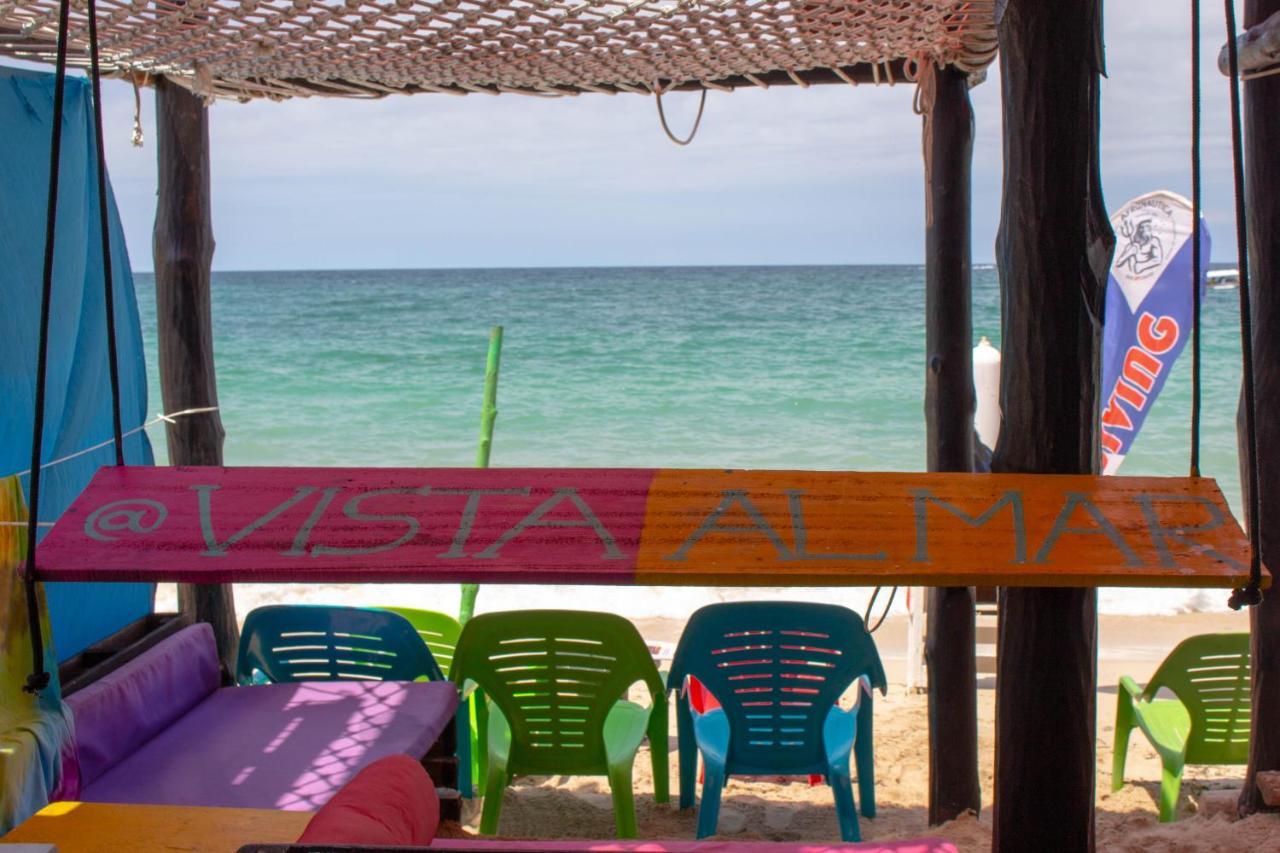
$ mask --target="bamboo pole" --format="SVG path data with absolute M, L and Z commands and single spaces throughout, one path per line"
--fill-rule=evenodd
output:
M 496 326 L 491 329 L 486 365 L 484 391 L 481 414 L 480 440 L 477 452 L 476 468 L 489 468 L 494 427 L 497 415 L 497 393 L 503 332 L 503 326 Z M 473 615 L 479 588 L 479 584 L 463 584 L 458 622 L 465 624 Z

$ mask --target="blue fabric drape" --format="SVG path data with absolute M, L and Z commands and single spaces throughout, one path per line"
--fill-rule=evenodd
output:
M 43 451 L 46 462 L 110 439 L 112 434 L 99 222 L 90 87 L 82 78 L 69 78 L 66 86 Z M 30 461 L 54 83 L 52 74 L 0 67 L 0 277 L 0 477 L 28 469 Z M 155 588 L 148 584 L 50 584 L 47 588 L 53 637 L 61 661 L 151 611 Z M 125 432 L 142 424 L 147 412 L 144 355 L 134 285 L 114 196 L 108 196 L 120 367 L 122 424 Z M 43 471 L 39 520 L 55 521 L 87 483 L 99 466 L 114 464 L 114 450 L 110 446 Z M 155 464 L 151 446 L 144 432 L 125 439 L 125 459 L 130 464 Z M 29 492 L 29 478 L 22 478 L 23 488 Z

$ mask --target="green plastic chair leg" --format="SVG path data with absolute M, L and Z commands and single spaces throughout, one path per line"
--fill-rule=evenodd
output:
M 1135 724 L 1132 700 L 1129 694 L 1122 688 L 1118 691 L 1116 721 L 1114 734 L 1112 772 L 1112 792 L 1120 791 L 1124 784 L 1124 774 L 1127 758 L 1127 752 L 1131 734 Z
M 1159 822 L 1172 822 L 1176 818 L 1177 804 L 1180 791 L 1182 771 L 1182 766 L 1172 766 L 1165 761 L 1162 770 L 1162 779 L 1160 793 Z
M 490 760 L 489 774 L 485 782 L 480 831 L 481 835 L 494 835 L 497 831 L 501 807 L 506 785 L 506 774 L 504 769 L 500 768 L 497 762 Z
M 511 733 L 510 728 L 502 714 L 495 711 L 489 715 L 486 728 L 488 735 L 487 740 L 488 752 L 480 830 L 482 835 L 493 835 L 497 832 L 503 796 L 510 780 L 509 763 L 511 744 Z
M 649 715 L 647 731 L 654 784 L 654 795 L 656 803 L 665 803 L 669 801 L 670 776 L 669 755 L 670 750 L 668 712 L 667 702 L 665 694 L 653 699 L 654 705 Z
M 632 782 L 632 762 L 622 762 L 610 766 L 608 775 L 615 814 L 617 837 L 621 839 L 633 839 L 637 837 L 637 825 Z

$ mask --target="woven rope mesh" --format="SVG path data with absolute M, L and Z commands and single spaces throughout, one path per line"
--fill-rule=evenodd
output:
M 239 0 L 133 0 L 98 0 L 98 13 L 103 67 L 116 74 L 167 74 L 205 96 L 286 97 L 297 95 L 366 96 L 423 91 L 556 94 L 734 86 L 792 82 L 805 85 L 810 79 L 896 81 L 924 62 L 951 63 L 975 72 L 989 63 L 995 51 L 994 0 L 815 0 L 799 3 L 776 0 L 642 0 L 626 3 L 591 0 Z M 58 0 L 0 0 L 0 55 L 52 62 L 57 28 Z M 86 62 L 87 32 L 84 0 L 72 0 L 70 61 Z

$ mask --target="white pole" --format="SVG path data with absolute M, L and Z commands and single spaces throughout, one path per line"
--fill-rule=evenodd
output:
M 927 676 L 925 662 L 925 632 L 926 616 L 924 607 L 926 590 L 920 587 L 909 587 L 907 590 L 908 632 L 906 672 L 906 685 L 909 692 L 925 692 L 927 685 Z

